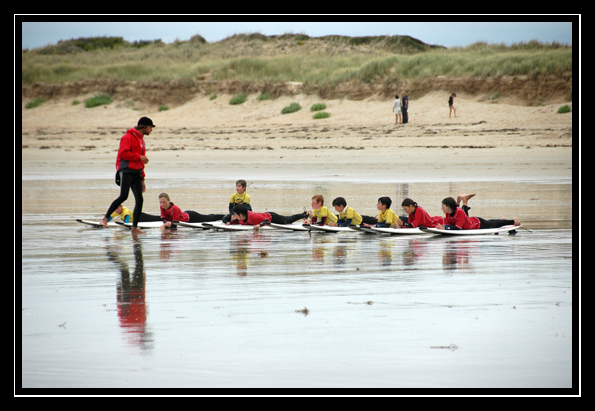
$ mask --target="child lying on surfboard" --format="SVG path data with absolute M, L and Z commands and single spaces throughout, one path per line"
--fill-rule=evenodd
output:
M 194 211 L 190 210 L 182 212 L 180 207 L 171 202 L 169 195 L 166 193 L 161 193 L 159 196 L 159 201 L 161 212 L 161 219 L 165 221 L 164 226 L 161 227 L 167 228 L 171 227 L 174 221 L 188 222 L 192 223 L 203 222 L 209 222 L 221 220 L 225 216 L 222 214 L 214 214 L 204 215 Z
M 399 226 L 410 228 L 424 227 L 431 228 L 435 228 L 438 224 L 442 224 L 444 222 L 444 218 L 440 216 L 432 217 L 420 206 L 410 198 L 406 198 L 402 203 L 402 208 L 408 215 L 408 217 L 401 217 L 399 218 L 401 222 Z
M 319 194 L 312 197 L 312 210 L 309 211 L 308 214 L 309 219 L 305 223 L 313 225 L 318 225 L 323 226 L 332 223 L 337 223 L 338 219 L 324 204 L 324 197 Z
M 249 225 L 253 225 L 256 230 L 264 224 L 268 222 L 278 224 L 291 224 L 294 222 L 307 217 L 307 212 L 305 211 L 301 213 L 290 216 L 282 216 L 274 212 L 258 213 L 248 210 L 244 204 L 237 204 L 233 210 L 232 221 L 227 223 L 227 225 L 236 224 Z
M 118 217 L 125 223 L 133 223 L 133 212 L 128 208 L 122 205 L 120 205 L 108 218 L 108 222 L 112 220 L 113 218 Z M 162 221 L 161 217 L 147 214 L 143 212 L 141 212 L 140 218 L 139 222 L 143 222 Z
M 505 218 L 488 220 L 478 217 L 469 217 L 468 214 L 468 200 L 475 195 L 460 194 L 457 199 L 464 201 L 461 209 L 453 197 L 448 197 L 442 200 L 442 210 L 445 214 L 444 220 L 443 224 L 439 224 L 435 227 L 439 229 L 456 230 L 482 229 L 497 228 L 508 225 L 518 226 L 522 224 L 516 217 L 511 220 L 503 219 Z
M 362 216 L 358 213 L 352 207 L 348 207 L 346 201 L 343 197 L 338 197 L 333 200 L 332 204 L 335 209 L 339 214 L 337 223 L 329 222 L 328 225 L 331 226 L 347 227 L 349 225 L 361 225 L 362 223 L 373 224 L 377 223 L 376 217 Z
M 363 226 L 370 227 L 394 228 L 403 223 L 390 207 L 393 201 L 388 197 L 380 197 L 377 204 L 377 208 L 379 211 L 378 220 L 376 224 L 368 224 L 364 223 Z

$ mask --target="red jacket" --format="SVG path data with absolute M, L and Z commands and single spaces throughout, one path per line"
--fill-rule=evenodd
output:
M 176 204 L 170 203 L 170 207 L 168 209 L 164 209 L 160 206 L 161 214 L 161 218 L 166 221 L 172 222 L 174 221 L 189 222 L 189 215 L 181 210 Z
M 457 207 L 456 211 L 451 214 L 447 214 L 444 219 L 444 225 L 455 226 L 459 229 L 479 229 L 481 224 L 478 218 L 474 217 L 468 217 L 464 211 L 461 208 Z
M 431 217 L 421 206 L 417 206 L 413 214 L 409 215 L 408 222 L 413 228 L 421 226 L 422 227 L 434 228 L 439 224 L 444 224 L 444 218 L 440 216 Z
M 116 165 L 117 170 L 131 169 L 132 170 L 140 170 L 144 180 L 145 176 L 144 169 L 145 163 L 139 159 L 146 154 L 145 142 L 141 133 L 134 128 L 130 128 L 121 139 L 119 149 L 117 156 Z
M 272 219 L 271 214 L 267 213 L 258 213 L 247 210 L 247 217 L 245 221 L 243 220 L 235 220 L 231 222 L 234 223 L 239 222 L 239 224 L 246 225 L 257 225 L 261 224 L 264 220 L 268 219 L 270 223 Z

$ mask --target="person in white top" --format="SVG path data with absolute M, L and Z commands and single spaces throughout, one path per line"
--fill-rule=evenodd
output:
M 398 94 L 394 97 L 396 98 L 393 104 L 393 111 L 396 117 L 396 123 L 394 124 L 398 125 L 401 121 L 402 124 L 401 111 L 401 99 L 400 101 L 399 96 Z

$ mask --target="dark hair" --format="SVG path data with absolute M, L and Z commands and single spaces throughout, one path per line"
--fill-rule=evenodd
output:
M 156 127 L 153 123 L 151 119 L 147 117 L 141 117 L 138 122 L 137 125 L 137 129 L 139 129 L 147 126 Z
M 388 197 L 380 197 L 378 200 L 381 204 L 386 206 L 388 210 L 389 207 L 390 209 L 391 203 L 392 205 L 392 200 Z
M 243 215 L 247 217 L 247 209 L 244 204 L 237 204 L 239 205 L 235 205 L 233 209 L 233 213 L 238 215 Z
M 411 199 L 409 198 L 405 198 L 407 199 L 404 199 L 401 205 L 402 206 L 410 206 L 412 205 L 416 207 L 419 205 Z
M 398 94 L 394 97 L 397 99 L 399 99 L 399 95 Z
M 451 209 L 451 212 L 455 212 L 457 207 L 458 207 L 454 198 L 452 197 L 448 197 L 444 199 L 443 198 L 442 203 Z
M 247 184 L 245 180 L 241 179 L 236 182 L 236 186 L 239 185 L 240 185 L 245 188 Z
M 332 206 L 346 206 L 346 200 L 342 197 L 338 197 L 334 199 L 332 203 Z

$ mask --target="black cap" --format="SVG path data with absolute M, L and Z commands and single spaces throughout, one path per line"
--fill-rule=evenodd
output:
M 151 119 L 147 117 L 141 117 L 138 122 L 138 126 L 147 126 L 156 127 L 153 123 Z

